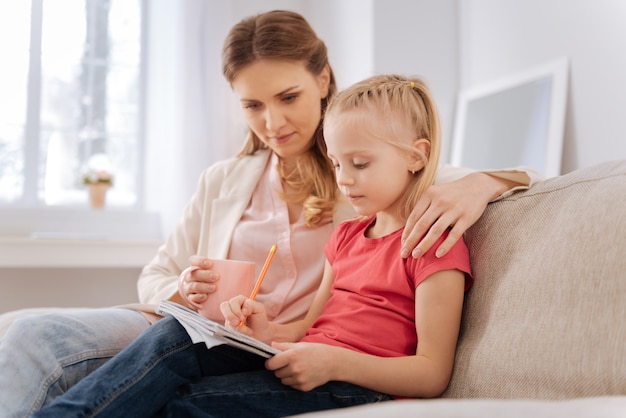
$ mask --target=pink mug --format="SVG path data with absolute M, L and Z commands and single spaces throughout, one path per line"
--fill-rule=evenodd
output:
M 220 304 L 238 295 L 242 295 L 249 296 L 254 286 L 255 280 L 255 263 L 245 261 L 221 259 L 214 259 L 211 269 L 219 275 L 219 279 L 216 283 L 216 288 L 215 292 L 208 294 L 207 300 L 202 303 L 198 311 L 203 316 L 220 323 L 225 321 L 220 309 Z

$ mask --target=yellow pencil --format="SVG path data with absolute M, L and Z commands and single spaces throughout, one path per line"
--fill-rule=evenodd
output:
M 275 243 L 271 248 L 264 264 L 257 280 L 249 298 L 249 299 L 254 300 L 256 297 L 262 283 L 264 279 L 270 264 L 277 249 L 277 245 Z M 239 322 L 239 327 L 243 326 L 246 322 L 243 320 Z

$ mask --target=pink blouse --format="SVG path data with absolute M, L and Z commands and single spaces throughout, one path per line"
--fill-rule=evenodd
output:
M 317 228 L 306 227 L 302 214 L 295 223 L 290 224 L 287 203 L 281 199 L 277 192 L 283 189 L 276 167 L 278 160 L 277 155 L 272 155 L 245 211 L 233 234 L 228 258 L 255 262 L 257 278 L 273 243 L 277 245 L 277 250 L 256 299 L 265 305 L 269 319 L 282 324 L 303 318 L 306 314 L 320 283 L 325 263 L 324 247 L 331 235 L 333 228 L 332 219 Z

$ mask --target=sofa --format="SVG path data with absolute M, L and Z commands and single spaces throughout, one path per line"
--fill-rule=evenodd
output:
M 626 418 L 626 160 L 604 163 L 540 182 L 529 189 L 490 204 L 482 217 L 466 234 L 475 282 L 466 297 L 453 374 L 447 389 L 440 398 L 429 400 L 402 400 L 303 415 L 310 418 L 425 417 L 591 417 Z

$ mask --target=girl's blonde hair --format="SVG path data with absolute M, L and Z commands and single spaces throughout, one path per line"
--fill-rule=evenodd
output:
M 327 97 L 323 98 L 320 103 L 322 116 L 325 111 L 329 100 L 337 91 L 335 76 L 329 64 L 326 45 L 316 34 L 307 21 L 299 14 L 289 11 L 275 10 L 247 18 L 241 21 L 232 28 L 225 39 L 222 54 L 223 74 L 231 84 L 240 70 L 260 59 L 270 59 L 303 62 L 310 73 L 318 77 L 327 65 L 331 73 Z M 303 213 L 306 225 L 313 227 L 332 216 L 335 201 L 339 193 L 336 183 L 333 167 L 326 153 L 326 147 L 320 122 L 315 134 L 312 147 L 299 158 L 297 167 L 294 171 L 286 173 L 279 164 L 278 169 L 283 182 L 298 192 L 287 194 L 280 196 L 289 203 L 299 203 L 303 205 Z M 238 156 L 251 155 L 267 147 L 250 128 L 245 143 Z
M 398 75 L 377 75 L 361 81 L 342 91 L 334 97 L 327 109 L 325 119 L 341 117 L 342 113 L 354 110 L 366 110 L 362 118 L 367 119 L 371 112 L 379 112 L 376 119 L 388 123 L 380 123 L 371 134 L 399 148 L 418 155 L 424 162 L 424 168 L 415 173 L 405 195 L 400 215 L 406 220 L 425 189 L 434 183 L 440 155 L 441 139 L 440 123 L 436 106 L 431 94 L 425 83 L 420 78 L 409 78 Z M 411 145 L 417 139 L 427 139 L 431 145 L 427 156 Z M 412 127 L 413 138 L 404 138 L 402 127 L 395 123 L 400 117 Z

